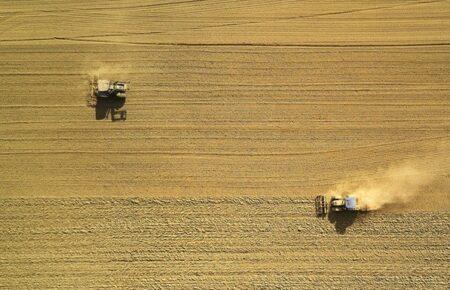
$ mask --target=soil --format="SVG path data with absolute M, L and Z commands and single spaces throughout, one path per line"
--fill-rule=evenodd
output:
M 0 284 L 6 288 L 77 288 L 81 285 L 96 288 L 223 288 L 354 288 L 446 288 L 448 284 L 448 213 L 387 213 L 381 212 L 337 217 L 332 223 L 326 219 L 318 219 L 313 214 L 313 202 L 310 198 L 229 198 L 187 199 L 123 198 L 9 199 L 2 201 L 0 213 L 2 224 L 0 228 L 2 257 L 0 272 Z
M 101 1 L 45 1 L 9 1 L 0 8 L 0 217 L 0 286 L 6 288 L 101 287 L 224 288 L 231 287 L 332 288 L 444 288 L 448 287 L 450 163 L 442 162 L 450 157 L 450 1 L 335 1 L 328 3 L 281 1 L 154 1 L 128 0 L 106 5 Z M 423 160 L 436 178 L 405 205 L 391 205 L 379 211 L 318 220 L 313 214 L 313 198 L 346 181 L 363 182 L 381 170 L 413 160 Z M 98 120 L 99 112 L 85 105 L 92 74 L 106 79 L 128 81 L 131 87 L 126 103 L 127 121 Z

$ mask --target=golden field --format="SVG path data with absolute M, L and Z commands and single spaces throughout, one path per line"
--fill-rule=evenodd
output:
M 358 287 L 375 288 L 447 288 L 449 283 L 449 184 L 450 156 L 450 1 L 306 1 L 115 1 L 41 1 L 0 1 L 0 217 L 0 288 L 106 287 L 155 288 L 274 288 Z M 436 178 L 408 204 L 334 221 L 314 217 L 313 197 L 331 190 L 344 180 L 359 183 L 371 178 L 380 170 L 414 159 L 428 164 L 422 171 L 433 172 Z M 128 119 L 124 122 L 97 120 L 93 109 L 85 106 L 91 75 L 126 81 L 132 86 L 126 104 Z

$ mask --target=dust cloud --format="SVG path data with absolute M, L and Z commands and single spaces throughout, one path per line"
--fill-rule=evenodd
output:
M 436 195 L 448 197 L 448 187 L 443 188 L 435 185 L 441 184 L 444 179 L 448 179 L 449 169 L 449 158 L 438 158 L 434 157 L 421 160 L 416 160 L 404 162 L 400 164 L 393 165 L 388 168 L 380 169 L 369 178 L 363 181 L 343 181 L 333 190 L 328 193 L 328 196 L 335 195 L 341 196 L 347 194 L 352 195 L 358 198 L 361 208 L 368 210 L 378 210 L 386 207 L 390 205 L 398 205 L 407 206 L 420 198 L 419 200 L 436 199 Z M 421 203 L 426 205 L 426 202 Z
M 86 69 L 88 75 L 93 76 L 97 76 L 100 78 L 118 77 L 119 78 L 127 78 L 129 77 L 129 73 L 132 69 L 130 65 L 112 64 L 98 62 L 91 65 Z

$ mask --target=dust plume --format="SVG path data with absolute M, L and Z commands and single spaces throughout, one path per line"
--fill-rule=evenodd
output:
M 87 69 L 87 74 L 91 76 L 97 76 L 100 78 L 111 78 L 128 79 L 130 71 L 132 71 L 132 67 L 130 65 L 122 64 L 113 64 L 101 62 L 93 62 Z
M 368 210 L 377 210 L 383 208 L 388 205 L 405 205 L 413 201 L 419 197 L 424 197 L 420 200 L 432 199 L 434 194 L 447 195 L 447 188 L 440 188 L 436 189 L 435 184 L 448 177 L 448 158 L 441 159 L 433 158 L 430 159 L 410 161 L 392 166 L 386 169 L 380 169 L 368 179 L 360 182 L 350 181 L 344 181 L 338 185 L 335 189 L 329 192 L 328 195 L 352 195 L 358 198 L 361 208 Z

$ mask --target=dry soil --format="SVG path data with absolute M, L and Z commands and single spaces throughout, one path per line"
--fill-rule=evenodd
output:
M 450 158 L 450 1 L 291 1 L 287 0 L 209 1 L 86 1 L 0 1 L 0 288 L 103 287 L 221 288 L 228 287 L 315 287 L 449 288 L 449 162 L 433 162 Z M 423 160 L 428 165 L 420 170 L 436 172 L 437 180 L 421 190 L 414 203 L 357 216 L 334 217 L 325 220 L 314 218 L 312 198 L 345 181 L 363 182 L 381 170 L 409 160 Z M 96 121 L 96 113 L 85 102 L 90 76 L 98 73 L 101 77 L 130 81 L 127 122 Z

